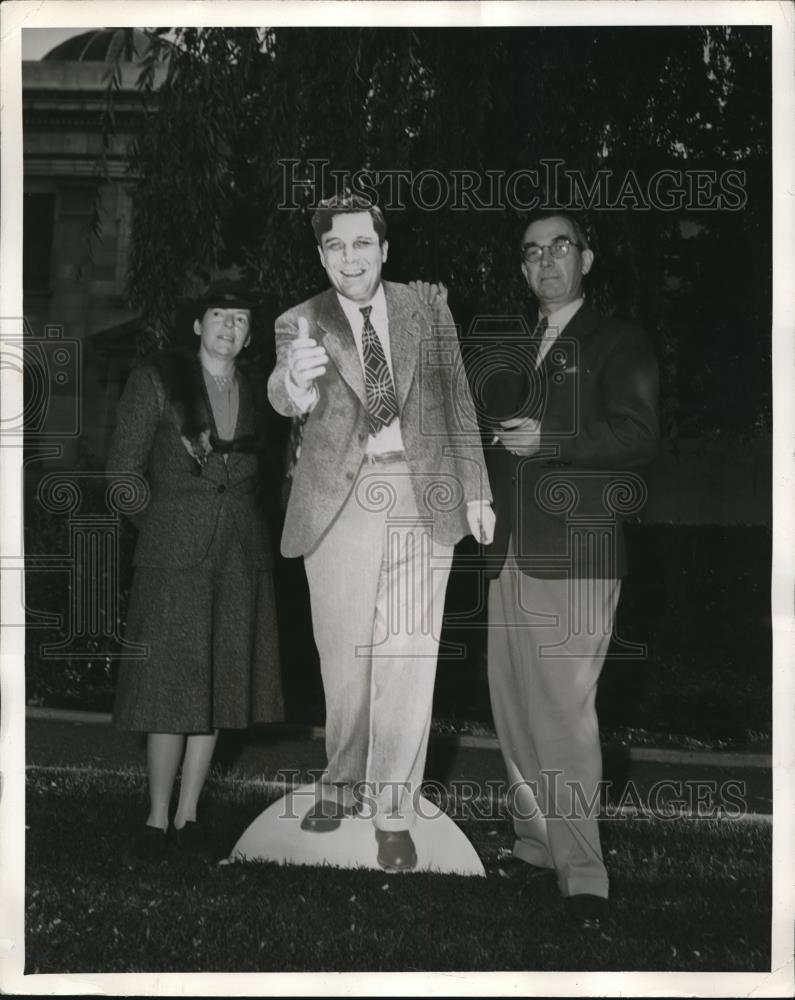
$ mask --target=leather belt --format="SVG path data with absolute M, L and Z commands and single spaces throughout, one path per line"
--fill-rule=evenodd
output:
M 396 450 L 379 453 L 365 453 L 365 461 L 369 464 L 393 464 L 399 462 L 406 462 L 405 451 Z

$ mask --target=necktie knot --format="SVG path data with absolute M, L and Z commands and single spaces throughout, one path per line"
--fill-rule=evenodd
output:
M 548 317 L 544 315 L 545 316 L 540 317 L 533 332 L 533 338 L 542 338 L 547 329 L 549 324 L 548 321 Z
M 363 316 L 365 323 L 369 320 L 372 309 L 372 305 L 368 305 L 370 306 L 360 307 L 359 310 Z

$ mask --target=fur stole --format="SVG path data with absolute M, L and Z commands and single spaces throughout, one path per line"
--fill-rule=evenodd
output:
M 152 359 L 163 386 L 165 397 L 173 410 L 182 442 L 187 451 L 196 461 L 195 473 L 200 474 L 212 452 L 227 454 L 234 452 L 267 453 L 267 443 L 261 416 L 255 413 L 255 433 L 228 441 L 217 438 L 199 356 L 185 350 L 165 350 Z M 258 393 L 254 393 L 243 366 L 237 366 L 236 371 L 240 387 L 241 407 L 244 393 L 250 392 L 256 409 Z
M 257 459 L 257 499 L 270 524 L 275 538 L 279 535 L 281 522 L 279 502 L 282 460 L 276 456 L 282 453 L 283 424 L 287 422 L 275 413 L 268 402 L 265 364 L 252 358 L 239 359 L 236 368 L 240 389 L 240 406 L 248 405 L 243 398 L 251 401 L 254 433 L 226 441 L 216 437 L 210 403 L 198 354 L 184 349 L 170 349 L 159 352 L 151 361 L 160 378 L 165 397 L 173 412 L 183 445 L 195 461 L 192 471 L 197 476 L 201 474 L 211 453 L 226 454 L 239 451 L 254 454 Z

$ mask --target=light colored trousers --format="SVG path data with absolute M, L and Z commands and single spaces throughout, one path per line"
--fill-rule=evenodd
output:
M 555 869 L 563 896 L 585 893 L 608 897 L 608 878 L 603 861 L 597 822 L 602 761 L 595 701 L 598 681 L 610 641 L 622 581 L 595 579 L 547 580 L 522 575 L 510 549 L 501 573 L 489 586 L 488 674 L 491 702 L 497 732 L 508 775 L 515 834 L 514 854 L 528 863 Z
M 424 773 L 443 609 L 453 549 L 433 542 L 430 523 L 419 518 L 407 463 L 363 465 L 351 495 L 317 548 L 305 558 L 315 640 L 319 653 L 326 705 L 326 746 L 328 762 L 324 793 L 352 801 L 351 786 L 364 781 L 375 825 L 382 830 L 410 829 L 415 822 L 414 804 Z M 330 785 L 346 786 L 335 791 Z

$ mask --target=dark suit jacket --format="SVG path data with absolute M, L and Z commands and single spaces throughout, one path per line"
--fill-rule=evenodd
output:
M 646 465 L 656 453 L 659 437 L 657 364 L 646 333 L 633 325 L 601 315 L 584 302 L 552 347 L 538 371 L 525 363 L 523 373 L 484 392 L 484 404 L 493 421 L 507 415 L 529 415 L 541 421 L 541 452 L 533 456 L 513 456 L 499 444 L 486 449 L 497 523 L 493 545 L 484 548 L 487 576 L 496 577 L 502 567 L 510 535 L 520 568 L 527 575 L 543 578 L 590 577 L 618 578 L 627 572 L 622 520 L 642 508 L 646 487 L 636 471 Z
M 202 472 L 196 475 L 197 463 L 182 443 L 178 417 L 168 400 L 163 383 L 156 367 L 135 368 L 129 378 L 117 410 L 117 422 L 106 465 L 109 472 L 134 472 L 147 479 L 151 495 L 145 510 L 131 518 L 140 531 L 133 560 L 138 566 L 187 568 L 201 563 L 207 552 L 223 507 L 234 517 L 246 559 L 253 571 L 272 567 L 272 552 L 263 510 L 256 496 L 258 461 L 256 453 L 232 452 L 225 463 L 222 456 L 212 451 Z M 235 438 L 255 434 L 254 409 L 251 386 L 239 372 L 239 408 Z
M 419 510 L 433 519 L 434 539 L 451 546 L 470 531 L 466 516 L 467 501 L 491 498 L 475 412 L 460 356 L 455 324 L 446 306 L 433 311 L 406 285 L 383 282 L 389 323 L 391 356 L 403 443 Z M 368 427 L 364 375 L 352 331 L 334 290 L 330 289 L 282 314 L 275 323 L 277 364 L 268 382 L 268 395 L 276 411 L 289 417 L 298 413 L 286 391 L 287 349 L 297 334 L 299 316 L 308 320 L 310 336 L 325 346 L 330 362 L 324 375 L 318 381 L 319 399 L 306 420 L 299 460 L 295 469 L 282 538 L 282 553 L 289 558 L 306 554 L 314 549 L 345 503 L 363 460 L 368 438 Z

